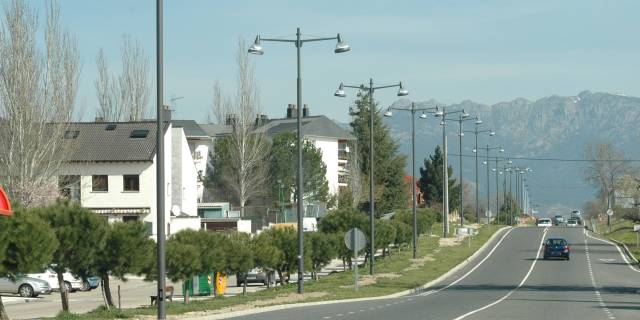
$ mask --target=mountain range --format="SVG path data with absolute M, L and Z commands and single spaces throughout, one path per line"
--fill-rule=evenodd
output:
M 444 107 L 447 112 L 463 109 L 472 116 L 463 123 L 464 131 L 474 131 L 475 123 L 472 118 L 477 116 L 484 123 L 478 128 L 495 130 L 496 135 L 478 134 L 479 146 L 489 145 L 503 148 L 505 152 L 498 155 L 512 160 L 515 166 L 528 167 L 534 170 L 526 176 L 532 203 L 542 215 L 564 213 L 571 209 L 582 208 L 583 204 L 595 196 L 595 188 L 584 181 L 585 161 L 585 146 L 590 143 L 611 142 L 622 151 L 627 159 L 640 159 L 640 98 L 619 94 L 584 91 L 574 96 L 551 96 L 532 101 L 522 98 L 490 105 L 473 102 L 468 100 L 448 105 L 432 100 L 414 103 L 416 108 Z M 439 119 L 430 114 L 425 120 L 416 115 L 416 168 L 422 166 L 425 157 L 433 153 L 435 146 L 442 143 L 442 127 Z M 400 152 L 410 155 L 411 148 L 410 113 L 394 111 L 392 117 L 385 118 L 385 123 L 389 125 L 393 135 L 400 142 Z M 475 187 L 475 135 L 468 132 L 463 137 L 463 180 Z M 453 167 L 455 176 L 459 177 L 459 149 L 458 122 L 447 122 L 449 162 Z M 480 164 L 479 178 L 481 199 L 486 199 L 486 167 Z M 411 108 L 411 100 L 402 99 L 393 103 L 393 108 Z M 491 193 L 495 192 L 495 177 L 492 172 L 491 177 Z M 480 149 L 480 163 L 486 155 L 485 151 Z M 406 171 L 410 172 L 411 164 L 408 160 Z M 497 151 L 491 151 L 491 157 L 495 157 Z M 504 180 L 500 176 L 500 191 Z M 458 114 L 450 116 L 455 118 Z

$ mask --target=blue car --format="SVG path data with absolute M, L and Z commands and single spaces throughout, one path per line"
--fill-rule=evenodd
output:
M 563 258 L 569 261 L 570 259 L 570 253 L 571 249 L 568 243 L 565 239 L 561 238 L 549 238 L 544 245 L 544 259 L 546 260 L 550 258 Z
M 100 283 L 100 277 L 94 276 L 88 278 L 84 281 L 83 282 L 82 286 L 81 291 L 89 291 L 98 287 Z

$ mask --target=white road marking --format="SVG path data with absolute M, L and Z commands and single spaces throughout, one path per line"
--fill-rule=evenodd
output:
M 592 239 L 606 243 L 611 245 L 615 247 L 623 259 L 630 269 L 636 272 L 640 272 L 640 270 L 634 268 L 623 252 L 621 250 L 618 245 L 614 243 L 607 240 L 597 238 L 590 235 L 588 231 L 584 230 L 584 234 L 588 237 Z
M 588 250 L 585 250 L 586 254 L 586 258 L 588 265 L 589 273 L 591 282 L 594 289 L 595 294 L 597 297 L 599 304 L 607 315 L 608 319 L 615 319 L 615 317 L 610 311 L 607 307 L 597 286 L 594 275 L 592 271 L 592 267 L 590 257 Z M 584 237 L 584 241 L 585 249 L 588 249 L 588 244 L 587 239 L 588 238 Z M 616 260 L 614 259 L 598 259 L 601 260 Z M 587 232 L 584 232 L 584 235 L 587 236 Z
M 442 288 L 435 290 L 431 290 L 424 293 L 418 294 L 418 296 L 427 296 L 444 290 L 456 284 L 464 279 L 468 276 L 485 262 L 493 253 L 499 246 L 510 232 L 517 228 L 517 227 L 508 230 L 501 238 L 492 249 L 481 261 L 465 274 L 456 280 Z M 546 228 L 543 234 L 546 234 L 547 230 Z
M 534 269 L 535 265 L 539 258 L 542 247 L 539 243 L 538 245 L 538 250 L 536 254 L 536 258 L 532 263 L 528 271 L 522 280 L 515 289 L 511 290 L 511 291 L 501 298 L 489 304 L 477 309 L 473 310 L 462 315 L 453 320 L 460 320 L 465 318 L 478 312 L 489 308 L 505 300 L 523 285 L 526 281 Z M 542 243 L 548 232 L 548 228 L 545 228 L 543 232 L 542 239 L 541 237 L 540 243 Z

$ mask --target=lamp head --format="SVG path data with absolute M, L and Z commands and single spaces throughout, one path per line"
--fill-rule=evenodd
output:
M 469 113 L 465 112 L 464 108 L 462 111 L 461 118 L 467 118 L 471 115 Z
M 487 164 L 487 161 L 482 161 L 482 164 L 485 165 Z
M 334 53 L 342 53 L 350 51 L 350 46 L 345 42 L 343 40 L 340 34 L 338 32 L 337 37 L 337 41 L 338 41 L 335 48 Z
M 264 53 L 260 43 L 260 35 L 256 36 L 254 43 L 249 47 L 248 52 L 249 53 L 259 55 L 263 55 Z
M 501 148 L 499 151 L 500 153 L 504 153 L 504 149 Z
M 349 146 L 345 146 L 345 152 L 348 153 L 350 152 L 350 150 Z
M 340 83 L 339 87 L 334 94 L 334 96 L 339 97 L 346 97 L 346 94 L 344 90 L 344 86 L 343 83 Z
M 492 130 L 489 132 L 490 137 L 491 136 L 495 136 L 496 134 L 496 132 Z
M 425 112 L 423 111 L 421 115 L 419 117 L 422 119 L 427 119 L 427 116 Z
M 439 109 L 438 105 L 437 107 L 436 105 L 436 111 L 434 115 L 436 117 L 443 117 L 444 115 L 444 111 Z
M 476 118 L 475 124 L 478 125 L 482 124 L 483 123 L 482 120 L 481 120 L 478 118 Z
M 472 152 L 475 153 L 478 151 L 474 148 L 473 150 L 472 148 Z
M 403 85 L 401 81 L 399 84 L 399 89 L 397 95 L 398 96 L 407 96 L 409 93 L 409 91 L 403 87 Z
M 496 172 L 496 169 L 495 168 L 491 168 L 491 170 L 492 172 Z
M 460 132 L 459 135 L 460 137 L 464 137 L 464 132 Z
M 392 117 L 393 114 L 390 108 L 388 107 L 386 112 L 384 114 L 385 117 Z

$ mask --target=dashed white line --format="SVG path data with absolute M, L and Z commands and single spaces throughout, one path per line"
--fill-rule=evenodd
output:
M 586 250 L 585 249 L 586 254 L 586 258 L 588 266 L 590 278 L 596 296 L 601 307 L 606 314 L 609 319 L 616 319 L 615 317 L 607 307 L 597 286 L 594 275 L 592 271 L 592 267 L 590 257 L 588 250 L 588 244 L 586 236 L 584 239 L 584 243 Z M 589 236 L 585 230 L 584 235 Z

